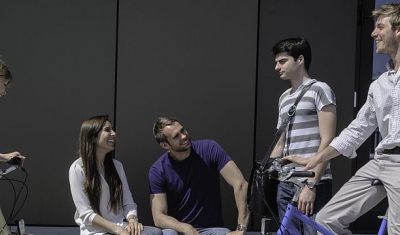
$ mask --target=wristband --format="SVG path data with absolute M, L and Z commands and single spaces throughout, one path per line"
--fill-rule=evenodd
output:
M 132 217 L 128 219 L 128 223 L 129 221 L 129 220 L 133 219 L 134 220 L 137 222 L 138 222 L 138 217 L 134 215 Z
M 247 231 L 247 227 L 241 224 L 238 224 L 236 230 L 241 231 Z
M 306 181 L 306 186 L 311 189 L 313 189 L 317 187 L 317 184 L 313 183 L 315 182 L 310 182 Z

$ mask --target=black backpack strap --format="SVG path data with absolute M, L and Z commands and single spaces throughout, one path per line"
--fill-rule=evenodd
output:
M 312 81 L 312 82 L 303 88 L 301 92 L 298 96 L 295 102 L 289 109 L 286 117 L 279 128 L 275 134 L 274 140 L 273 141 L 269 148 L 260 165 L 259 170 L 261 172 L 263 172 L 270 159 L 270 155 L 276 144 L 279 139 L 289 123 L 292 117 L 295 115 L 297 106 L 299 102 L 303 96 L 315 82 L 316 81 Z

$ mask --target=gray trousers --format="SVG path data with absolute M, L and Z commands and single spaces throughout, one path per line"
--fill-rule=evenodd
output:
M 9 227 L 6 223 L 6 221 L 1 210 L 1 206 L 0 208 L 0 235 L 6 235 L 11 234 L 10 228 Z
M 231 232 L 229 229 L 220 227 L 212 227 L 210 228 L 196 228 L 197 231 L 202 235 L 225 235 L 230 232 Z M 179 235 L 183 233 L 179 233 L 174 230 L 170 229 L 162 229 L 163 235 Z
M 375 154 L 374 158 L 357 171 L 355 175 L 346 183 L 342 187 L 316 216 L 316 221 L 329 229 L 335 233 L 340 235 L 351 234 L 351 232 L 348 228 L 349 224 L 353 222 L 359 217 L 370 210 L 387 196 L 389 205 L 388 212 L 388 231 L 389 235 L 396 234 L 400 234 L 400 155 Z M 374 179 L 380 179 L 384 186 L 372 186 L 370 182 Z

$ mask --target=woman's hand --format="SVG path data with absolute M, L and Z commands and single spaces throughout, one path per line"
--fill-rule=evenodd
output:
M 138 222 L 138 221 L 136 217 L 129 219 L 129 224 L 127 228 L 126 229 L 129 233 L 129 235 L 140 235 L 140 232 L 144 229 L 142 224 Z
M 1 154 L 0 152 L 0 162 L 1 160 L 4 161 L 8 161 L 12 159 L 13 157 L 17 157 L 21 159 L 21 163 L 20 165 L 22 166 L 25 160 L 25 157 L 23 156 L 18 152 L 10 152 L 12 153 Z
M 128 230 L 123 228 L 123 227 L 116 225 L 118 226 L 116 232 L 117 235 L 129 235 L 131 234 L 127 231 Z

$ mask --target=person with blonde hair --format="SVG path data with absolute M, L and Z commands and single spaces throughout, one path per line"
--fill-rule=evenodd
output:
M 388 211 L 388 222 L 387 226 L 389 234 L 400 234 L 400 181 L 398 176 L 400 168 L 400 74 L 400 3 L 389 3 L 381 6 L 372 12 L 372 16 L 376 19 L 375 28 L 371 34 L 376 43 L 376 53 L 389 55 L 390 59 L 387 64 L 388 71 L 384 73 L 370 85 L 366 102 L 359 111 L 356 118 L 327 147 L 310 158 L 304 159 L 297 156 L 289 156 L 285 159 L 304 165 L 304 170 L 312 169 L 320 163 L 341 155 L 351 158 L 357 157 L 356 151 L 371 135 L 378 128 L 382 139 L 375 149 L 374 158 L 360 168 L 350 180 L 346 183 L 341 188 L 316 216 L 316 221 L 327 227 L 336 234 L 351 234 L 348 225 L 370 210 L 387 196 L 389 206 Z M 381 180 L 383 186 L 371 185 L 375 179 Z

